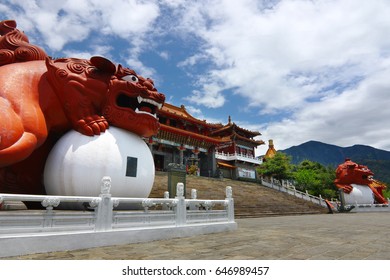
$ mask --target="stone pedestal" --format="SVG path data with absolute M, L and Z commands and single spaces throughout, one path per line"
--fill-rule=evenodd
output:
M 176 195 L 176 187 L 178 183 L 183 183 L 184 189 L 184 196 L 185 198 L 186 190 L 186 169 L 184 165 L 180 164 L 170 163 L 167 168 L 168 174 L 168 187 L 169 197 L 173 199 Z

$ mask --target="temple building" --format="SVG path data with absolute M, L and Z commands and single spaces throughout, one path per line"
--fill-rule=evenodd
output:
M 166 103 L 157 114 L 161 127 L 159 133 L 155 136 L 148 139 L 148 143 L 153 155 L 156 170 L 165 171 L 169 163 L 183 164 L 188 168 L 193 167 L 197 167 L 197 174 L 201 176 L 212 177 L 222 177 L 236 179 L 257 179 L 256 167 L 263 162 L 255 157 L 255 148 L 265 143 L 261 140 L 255 140 L 254 137 L 261 135 L 259 132 L 250 131 L 240 127 L 231 121 L 230 117 L 227 125 L 209 123 L 204 120 L 200 120 L 189 114 L 183 105 L 179 107 Z

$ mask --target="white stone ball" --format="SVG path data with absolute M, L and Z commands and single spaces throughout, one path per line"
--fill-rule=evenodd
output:
M 348 194 L 344 194 L 344 199 L 346 204 L 373 204 L 374 202 L 374 196 L 372 190 L 366 185 L 350 184 L 353 188 L 353 190 Z
M 104 176 L 111 176 L 111 188 L 110 192 L 113 197 L 131 197 L 144 198 L 148 197 L 153 185 L 155 173 L 154 161 L 151 153 L 146 143 L 138 136 L 125 130 L 114 127 L 111 127 L 100 135 L 91 137 L 83 135 L 73 130 L 65 134 L 55 145 L 49 155 L 45 166 L 44 175 L 44 183 L 47 194 L 52 195 L 77 196 L 98 196 L 101 192 L 101 181 Z

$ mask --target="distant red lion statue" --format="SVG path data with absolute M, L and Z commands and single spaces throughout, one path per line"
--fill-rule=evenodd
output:
M 142 137 L 149 137 L 156 134 L 160 126 L 155 112 L 164 104 L 165 96 L 157 91 L 152 80 L 143 78 L 130 69 L 115 65 L 107 59 L 95 56 L 89 60 L 72 58 L 52 59 L 40 48 L 30 44 L 24 33 L 16 29 L 16 22 L 12 20 L 0 21 L 0 163 L 0 192 L 34 194 L 45 194 L 42 182 L 42 176 L 45 162 L 49 152 L 55 143 L 63 134 L 72 129 L 89 136 L 98 135 L 106 130 L 111 125 L 130 131 Z
M 381 204 L 388 204 L 387 200 L 383 194 L 383 190 L 387 187 L 382 183 L 372 178 L 374 174 L 367 166 L 361 165 L 351 161 L 350 159 L 346 159 L 344 163 L 339 165 L 336 170 L 336 174 L 335 185 L 344 192 L 348 194 L 352 192 L 353 188 L 352 184 L 364 185 L 371 189 L 375 199 L 375 202 Z

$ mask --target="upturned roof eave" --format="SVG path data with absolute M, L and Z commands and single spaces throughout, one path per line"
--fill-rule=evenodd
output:
M 174 127 L 169 126 L 164 124 L 160 124 L 161 127 L 160 130 L 178 134 L 184 136 L 192 137 L 193 138 L 198 140 L 207 142 L 216 145 L 231 142 L 231 139 L 227 137 L 216 138 L 203 135 L 192 132 Z

